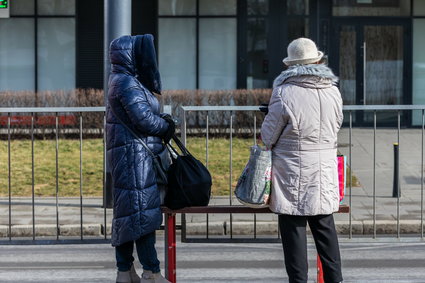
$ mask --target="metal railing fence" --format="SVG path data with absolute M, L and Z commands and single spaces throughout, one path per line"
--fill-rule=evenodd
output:
M 77 122 L 75 126 L 78 127 L 79 147 L 79 180 L 78 193 L 79 203 L 80 241 L 91 242 L 108 241 L 106 232 L 108 227 L 106 206 L 103 207 L 103 237 L 84 239 L 83 226 L 84 221 L 83 208 L 83 117 L 83 113 L 103 113 L 103 126 L 106 122 L 105 111 L 105 107 L 38 107 L 36 108 L 0 108 L 0 115 L 7 115 L 7 151 L 8 205 L 8 222 L 7 237 L 10 243 L 20 243 L 29 242 L 21 239 L 13 242 L 12 233 L 12 202 L 11 171 L 11 136 L 12 114 L 17 114 L 31 117 L 30 127 L 31 145 L 31 203 L 32 225 L 32 239 L 30 243 L 38 242 L 42 243 L 63 242 L 75 242 L 76 238 L 60 237 L 59 194 L 59 131 L 59 120 L 60 114 L 71 113 L 78 117 Z M 35 116 L 38 114 L 45 114 L 50 113 L 54 115 L 54 126 L 55 154 L 55 203 L 56 239 L 36 239 L 35 190 L 35 172 L 34 148 Z M 105 160 L 106 155 L 105 136 L 103 132 L 103 172 L 105 172 Z M 103 188 L 103 200 L 105 204 L 105 191 Z M 103 173 L 103 180 L 105 180 L 105 173 Z
M 11 231 L 12 225 L 11 140 L 11 118 L 14 113 L 24 113 L 31 116 L 30 134 L 31 138 L 31 187 L 32 241 L 36 241 L 35 222 L 35 189 L 34 166 L 35 162 L 34 155 L 34 118 L 37 113 L 52 113 L 55 118 L 54 130 L 55 136 L 55 199 L 56 236 L 53 240 L 57 242 L 66 239 L 59 234 L 59 197 L 60 193 L 59 182 L 59 164 L 58 160 L 59 150 L 59 117 L 61 113 L 72 113 L 78 118 L 79 154 L 80 163 L 79 174 L 80 179 L 78 188 L 79 202 L 80 241 L 86 240 L 83 234 L 84 215 L 83 210 L 83 174 L 82 161 L 84 157 L 83 150 L 83 113 L 103 113 L 103 124 L 105 124 L 105 107 L 60 107 L 58 108 L 0 108 L 0 115 L 7 115 L 7 175 L 8 231 L 8 242 L 13 242 Z M 372 205 L 373 239 L 377 239 L 377 205 L 376 180 L 377 176 L 376 169 L 376 155 L 377 113 L 384 111 L 389 111 L 397 113 L 397 126 L 393 129 L 397 129 L 397 142 L 400 143 L 401 115 L 402 111 L 419 111 L 421 115 L 421 132 L 420 169 L 420 231 L 416 236 L 424 240 L 424 122 L 425 105 L 364 105 L 362 106 L 344 106 L 344 114 L 348 121 L 348 167 L 352 168 L 353 115 L 356 111 L 373 112 L 373 136 Z M 259 111 L 257 106 L 186 106 L 182 108 L 181 125 L 181 134 L 183 143 L 186 144 L 188 140 L 188 117 L 193 113 L 202 112 L 206 113 L 205 120 L 205 135 L 206 165 L 209 166 L 209 144 L 210 136 L 209 131 L 210 121 L 210 114 L 214 112 L 229 113 L 228 133 L 229 145 L 229 164 L 228 205 L 234 205 L 232 181 L 233 165 L 233 150 L 234 128 L 235 123 L 234 114 L 239 111 L 250 112 L 254 113 Z M 350 208 L 348 221 L 349 229 L 348 237 L 353 240 L 353 222 L 352 186 L 351 181 L 348 190 L 348 200 Z M 396 207 L 397 211 L 395 220 L 397 227 L 396 239 L 405 238 L 401 237 L 400 216 L 400 197 L 397 197 Z M 256 115 L 252 115 L 253 144 L 257 144 L 258 122 Z M 103 212 L 104 232 L 100 240 L 107 241 L 107 211 L 105 206 Z M 182 214 L 182 240 L 189 240 L 186 233 L 186 216 Z M 257 239 L 257 217 L 255 213 L 252 217 L 254 224 L 253 239 Z M 206 214 L 206 241 L 210 240 L 209 229 L 209 215 Z M 230 238 L 233 238 L 233 216 L 230 214 L 229 230 Z M 105 133 L 103 133 L 103 167 L 105 173 Z M 352 170 L 348 178 L 352 180 Z M 278 232 L 275 240 L 280 240 Z M 103 192 L 103 199 L 105 202 L 105 192 Z
M 376 169 L 376 156 L 377 112 L 386 111 L 395 112 L 397 115 L 397 143 L 400 144 L 401 115 L 402 111 L 420 111 L 422 116 L 421 131 L 421 149 L 420 154 L 421 158 L 420 211 L 420 231 L 418 235 L 421 240 L 424 240 L 424 151 L 424 117 L 425 105 L 349 105 L 343 107 L 345 118 L 348 114 L 349 147 L 348 160 L 349 175 L 348 200 L 350 209 L 348 222 L 349 227 L 348 238 L 353 240 L 353 207 L 352 182 L 353 178 L 352 171 L 352 147 L 353 125 L 353 115 L 356 111 L 373 112 L 373 167 L 372 174 L 373 178 L 372 191 L 373 212 L 372 213 L 373 228 L 372 239 L 377 240 L 377 214 Z M 205 158 L 207 167 L 209 158 L 209 117 L 212 112 L 230 113 L 229 120 L 229 134 L 228 138 L 230 142 L 229 155 L 229 162 L 228 205 L 233 205 L 232 195 L 233 195 L 232 179 L 233 163 L 232 165 L 234 122 L 234 116 L 236 112 L 241 111 L 255 112 L 259 110 L 258 106 L 182 106 L 181 129 L 183 143 L 186 145 L 188 137 L 188 118 L 191 113 L 198 113 L 202 112 L 206 113 L 205 130 L 205 142 L 206 154 Z M 400 196 L 398 196 L 396 207 L 396 239 L 400 240 L 401 236 L 400 225 Z M 192 239 L 187 237 L 186 230 L 187 221 L 184 213 L 182 216 L 182 241 L 191 241 Z M 254 146 L 257 142 L 257 120 L 256 115 L 252 115 L 253 141 Z M 215 241 L 209 237 L 209 217 L 207 213 L 206 218 L 206 236 L 205 241 Z M 257 218 L 255 214 L 253 215 L 254 227 L 253 239 L 257 239 Z M 232 219 L 232 215 L 230 215 L 230 238 L 233 239 Z M 275 238 L 279 238 L 279 234 Z

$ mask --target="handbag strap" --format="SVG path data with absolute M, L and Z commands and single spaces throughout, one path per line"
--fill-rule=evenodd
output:
M 173 140 L 179 148 L 181 151 L 183 155 L 191 155 L 191 154 L 188 150 L 183 144 L 178 137 L 174 134 L 173 134 L 172 138 Z M 175 152 L 174 148 L 173 149 Z
M 150 149 L 144 141 L 138 137 L 134 131 L 123 122 L 113 109 L 114 108 L 110 105 L 109 104 L 109 108 L 120 123 L 123 126 L 135 137 L 138 142 L 140 142 L 148 152 L 153 158 L 153 161 L 154 159 L 157 163 L 156 159 L 156 157 L 155 155 Z

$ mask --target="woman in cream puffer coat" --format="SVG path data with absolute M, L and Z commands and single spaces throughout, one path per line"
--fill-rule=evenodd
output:
M 262 125 L 261 132 L 263 143 L 272 150 L 272 189 L 270 201 L 270 209 L 279 214 L 279 224 L 282 235 L 286 267 L 290 282 L 307 282 L 306 222 L 308 222 L 324 267 L 325 282 L 342 282 L 340 257 L 337 238 L 332 213 L 338 211 L 339 201 L 337 162 L 337 134 L 343 121 L 341 96 L 337 86 L 337 78 L 325 64 L 318 64 L 324 54 L 317 49 L 314 42 L 303 37 L 292 42 L 288 47 L 288 57 L 283 60 L 289 67 L 275 79 L 273 92 L 268 107 L 268 112 Z

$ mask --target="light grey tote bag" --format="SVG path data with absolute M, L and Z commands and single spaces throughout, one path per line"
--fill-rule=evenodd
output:
M 272 156 L 271 151 L 265 149 L 258 145 L 256 145 L 251 147 L 250 157 L 248 162 L 239 179 L 235 190 L 235 194 L 239 202 L 247 206 L 254 208 L 259 208 L 268 207 L 268 205 L 271 187 L 271 178 Z

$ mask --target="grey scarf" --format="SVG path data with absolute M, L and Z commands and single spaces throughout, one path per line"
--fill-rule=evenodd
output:
M 330 80 L 333 85 L 336 85 L 338 81 L 338 77 L 334 75 L 331 69 L 327 66 L 323 64 L 309 64 L 305 65 L 295 65 L 291 66 L 286 70 L 281 73 L 274 81 L 273 86 L 274 88 L 281 85 L 289 78 L 299 76 L 316 76 L 326 80 Z

